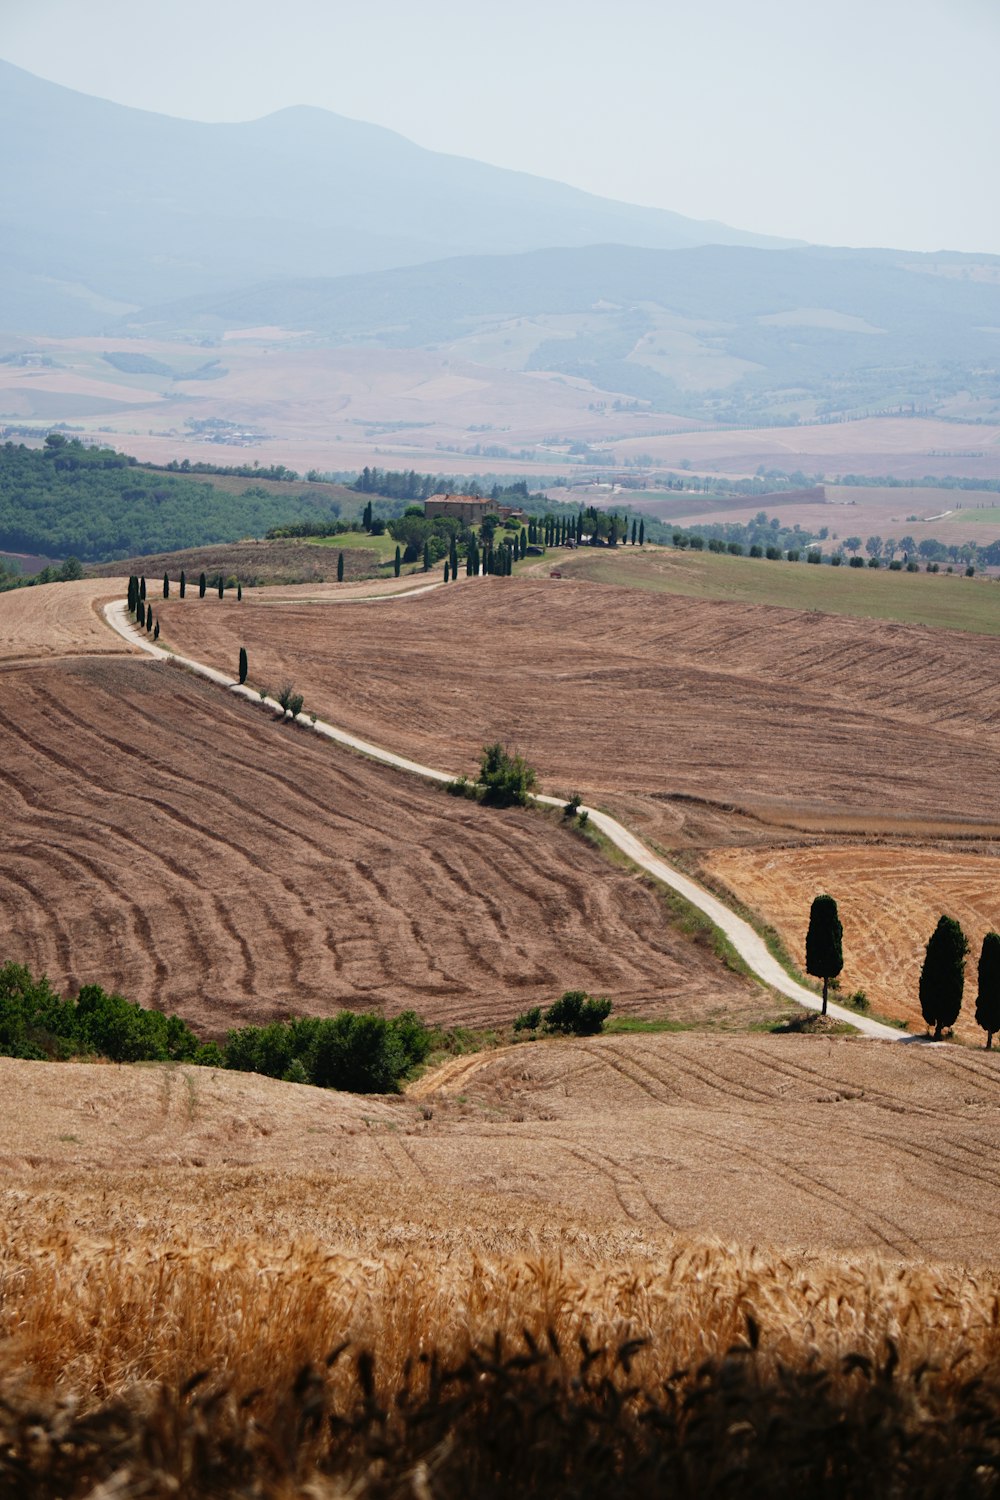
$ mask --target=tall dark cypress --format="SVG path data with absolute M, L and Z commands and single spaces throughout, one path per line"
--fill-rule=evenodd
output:
M 186 585 L 186 576 L 184 570 L 181 570 L 179 582 L 179 596 L 181 599 L 185 599 Z
M 207 581 L 205 572 L 201 572 L 199 579 L 199 598 L 204 598 L 206 593 Z

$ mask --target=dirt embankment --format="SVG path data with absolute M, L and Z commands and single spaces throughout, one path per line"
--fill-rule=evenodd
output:
M 130 653 L 127 643 L 109 629 L 101 613 L 101 603 L 115 597 L 125 597 L 128 577 L 101 579 L 87 579 L 66 583 L 20 588 L 0 593 L 0 669 L 25 663 L 85 655 L 124 655 Z

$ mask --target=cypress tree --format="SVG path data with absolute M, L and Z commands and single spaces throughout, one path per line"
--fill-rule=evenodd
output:
M 822 1014 L 827 1015 L 828 984 L 830 979 L 838 976 L 843 969 L 842 938 L 842 925 L 839 919 L 836 902 L 831 896 L 823 894 L 816 897 L 812 903 L 806 941 L 806 973 L 823 980 Z
M 584 514 L 583 508 L 581 507 L 578 514 L 576 525 L 576 540 L 578 545 L 582 543 L 583 532 Z
M 934 1040 L 940 1039 L 943 1028 L 953 1026 L 960 1012 L 964 988 L 964 972 L 965 958 L 968 951 L 968 941 L 958 921 L 943 914 L 927 944 L 919 981 L 919 996 L 922 1015 L 929 1028 L 934 1026 Z
M 186 585 L 186 578 L 184 570 L 181 570 L 179 582 L 179 596 L 181 599 L 185 599 Z
M 141 629 L 145 627 L 145 606 L 141 600 L 137 600 L 135 613 L 137 626 Z
M 978 990 L 975 1016 L 977 1023 L 986 1033 L 986 1050 L 991 1050 L 993 1036 L 1000 1028 L 1000 934 L 991 930 L 985 935 L 978 964 Z
M 163 598 L 165 599 L 169 598 L 169 594 L 170 586 L 168 573 L 165 571 L 163 578 Z
M 241 646 L 239 652 L 239 661 L 238 670 L 239 682 L 241 685 L 245 684 L 248 671 L 248 662 L 247 653 L 245 647 Z
M 220 572 L 218 583 L 218 596 L 220 600 L 224 598 L 224 581 Z
M 143 575 L 140 579 L 139 594 L 140 599 L 145 603 L 146 597 L 146 583 L 145 578 Z
M 423 571 L 426 572 L 430 571 L 431 563 L 429 540 L 425 540 L 423 550 Z
M 640 519 L 639 528 L 639 546 L 644 546 L 644 519 Z
M 134 614 L 136 609 L 136 595 L 135 578 L 131 574 L 128 581 L 127 600 L 127 607 L 129 614 Z
M 154 642 L 158 639 L 160 632 L 159 620 L 157 620 L 154 627 L 153 636 Z
M 362 519 L 362 527 L 365 532 L 370 532 L 372 521 L 372 502 L 369 500 L 364 507 Z
M 146 608 L 146 629 L 147 633 L 152 631 L 154 617 L 151 605 Z
M 637 540 L 637 523 L 636 519 L 633 519 L 631 529 L 631 545 L 635 547 Z
M 401 550 L 399 545 L 397 544 L 395 551 L 394 562 L 394 575 L 398 578 L 401 572 Z
M 338 553 L 337 568 L 337 579 L 338 583 L 342 583 L 344 579 L 344 555 L 342 551 Z
M 203 571 L 199 578 L 199 598 L 204 598 L 205 596 L 207 584 L 206 575 Z
M 238 582 L 237 587 L 237 600 L 239 603 L 242 599 L 242 586 L 240 582 Z
M 443 576 L 443 580 L 445 584 L 449 581 L 450 564 L 447 559 L 444 564 Z

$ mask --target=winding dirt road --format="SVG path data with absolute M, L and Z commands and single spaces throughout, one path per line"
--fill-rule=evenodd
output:
M 822 1003 L 815 994 L 789 977 L 769 952 L 764 941 L 748 923 L 731 912 L 721 901 L 653 853 L 635 835 L 609 814 L 587 807 L 591 824 L 632 861 L 705 914 L 726 936 L 745 963 L 763 982 L 808 1010 L 819 1011 Z M 139 633 L 129 619 L 125 600 L 115 600 L 104 606 L 104 615 L 110 627 L 126 640 L 156 659 L 173 661 L 254 703 L 261 703 L 271 710 L 281 710 L 277 702 L 233 681 L 230 676 L 200 662 L 167 651 Z M 322 736 L 393 767 L 443 784 L 454 780 L 454 774 L 420 764 L 360 738 L 319 719 L 311 727 Z M 833 1019 L 847 1023 L 867 1037 L 879 1040 L 914 1041 L 913 1036 L 830 1003 L 827 1010 Z M 540 795 L 534 800 L 549 806 L 562 807 L 562 799 Z M 427 593 L 427 587 L 413 593 Z

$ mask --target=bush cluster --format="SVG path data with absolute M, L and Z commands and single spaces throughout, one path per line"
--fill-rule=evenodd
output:
M 567 991 L 543 1013 L 540 1007 L 534 1007 L 516 1017 L 513 1023 L 514 1033 L 544 1029 L 552 1034 L 587 1036 L 599 1033 L 612 1009 L 612 1002 L 604 997 L 592 997 L 582 990 Z
M 84 986 L 75 1000 L 60 998 L 45 978 L 35 979 L 26 967 L 9 962 L 0 968 L 0 1054 L 28 1060 L 59 1061 L 91 1056 L 120 1063 L 177 1061 L 255 1073 L 345 1091 L 372 1093 L 398 1092 L 400 1081 L 429 1055 L 434 1034 L 412 1011 L 389 1020 L 375 1014 L 344 1011 L 330 1018 L 306 1018 L 230 1030 L 223 1048 L 213 1042 L 203 1043 L 181 1018 L 143 1007 L 93 985 Z
M 24 1059 L 59 1060 L 92 1055 L 118 1062 L 159 1061 L 172 1060 L 211 1064 L 221 1063 L 221 1054 L 215 1044 L 204 1045 L 182 1019 L 128 1001 L 118 994 L 109 994 L 97 985 L 83 986 L 75 1000 L 58 997 L 45 978 L 34 979 L 26 967 L 9 962 L 0 969 L 0 1054 Z
M 343 1011 L 331 1018 L 304 1018 L 263 1026 L 248 1026 L 228 1032 L 224 1053 L 226 1068 L 327 1088 L 360 1093 L 398 1093 L 400 1080 L 427 1059 L 434 1035 L 414 1013 L 409 1011 L 389 1020 L 377 1014 Z

